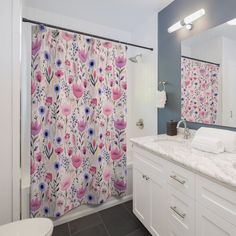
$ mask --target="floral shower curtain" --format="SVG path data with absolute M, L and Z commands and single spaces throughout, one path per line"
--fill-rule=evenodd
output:
M 219 94 L 219 74 L 220 66 L 209 62 L 205 62 L 190 58 L 182 57 L 181 60 L 181 108 L 182 118 L 183 118 L 190 122 L 194 122 L 208 124 L 215 124 L 217 120 Z
M 31 216 L 59 217 L 74 208 L 84 204 L 101 204 L 111 196 L 124 196 L 127 186 L 126 177 L 127 173 L 126 166 L 126 102 L 127 98 L 126 65 L 126 47 L 121 45 L 67 32 L 40 26 L 32 26 L 32 41 L 31 86 L 32 108 L 31 139 Z

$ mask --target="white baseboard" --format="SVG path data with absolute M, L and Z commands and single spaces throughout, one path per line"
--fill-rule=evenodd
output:
M 73 210 L 64 216 L 56 220 L 54 220 L 54 226 L 57 226 L 71 221 L 88 215 L 95 213 L 100 211 L 128 201 L 132 200 L 133 197 L 131 193 L 130 195 L 125 196 L 121 199 L 115 198 L 114 197 L 110 199 L 110 200 L 103 204 L 98 206 L 94 206 L 84 205 L 77 208 Z

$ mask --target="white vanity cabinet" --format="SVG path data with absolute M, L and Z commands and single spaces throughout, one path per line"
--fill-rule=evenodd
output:
M 134 187 L 133 200 L 133 212 L 150 232 L 154 236 L 236 236 L 236 192 L 219 184 L 197 174 L 169 161 L 139 147 L 134 145 L 133 150 L 134 163 L 133 178 Z
M 133 168 L 133 192 L 134 190 L 133 199 L 133 210 L 135 214 L 138 218 L 154 236 L 159 236 L 166 235 L 166 230 L 167 230 L 165 226 L 167 218 L 166 205 L 167 207 L 167 193 L 165 183 L 165 171 L 163 167 L 163 160 L 159 159 L 159 162 L 154 163 L 149 159 L 143 158 L 143 154 L 135 153 Z M 151 154 L 149 154 L 148 157 L 157 158 Z M 138 151 L 142 152 L 141 150 Z

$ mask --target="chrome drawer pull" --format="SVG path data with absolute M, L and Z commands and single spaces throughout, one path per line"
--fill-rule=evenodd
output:
M 187 182 L 185 180 L 181 180 L 175 175 L 171 175 L 170 178 L 171 178 L 183 185 Z
M 150 178 L 151 177 L 147 177 L 149 176 L 143 174 L 142 177 L 148 181 Z
M 172 210 L 183 219 L 187 216 L 186 215 L 185 213 L 180 213 L 176 206 L 173 207 L 172 205 L 170 208 Z

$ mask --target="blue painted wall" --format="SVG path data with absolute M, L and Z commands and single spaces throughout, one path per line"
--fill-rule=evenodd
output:
M 166 81 L 167 83 L 166 87 L 168 98 L 168 102 L 166 108 L 158 110 L 158 133 L 166 133 L 166 122 L 173 119 L 178 121 L 181 117 L 181 41 L 189 37 L 193 36 L 211 28 L 224 23 L 236 17 L 236 0 L 176 0 L 160 12 L 158 16 L 158 67 L 159 81 Z M 171 34 L 167 33 L 167 29 L 176 22 L 202 8 L 206 9 L 206 15 L 194 22 L 193 29 L 190 31 L 182 29 Z M 189 128 L 196 129 L 202 126 L 202 124 L 192 123 L 188 123 Z M 229 129 L 236 130 L 232 128 L 226 128 Z

